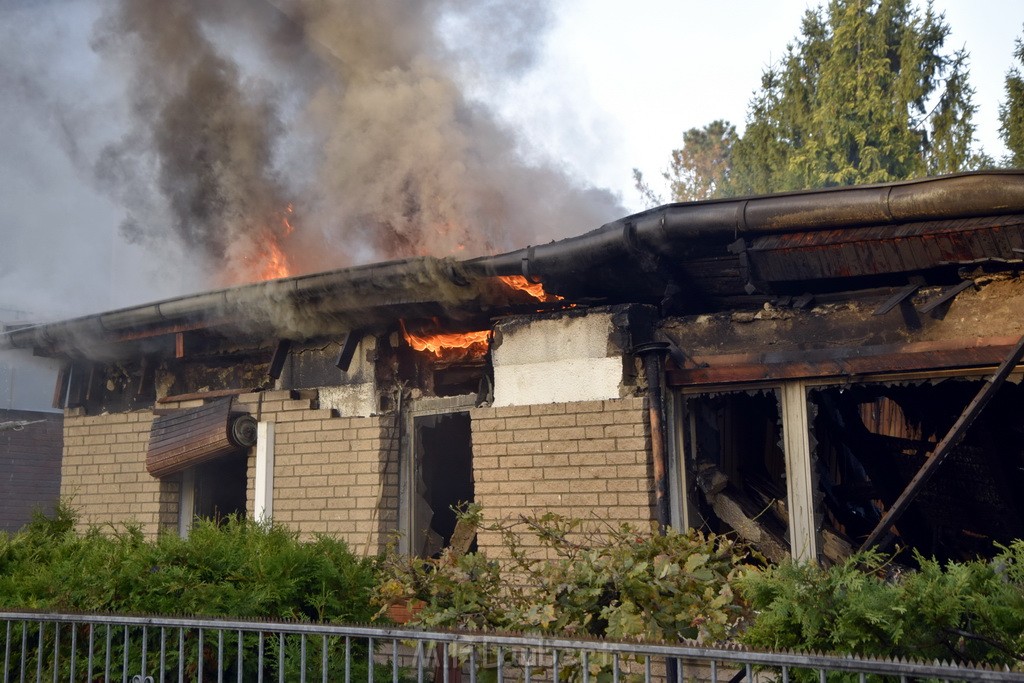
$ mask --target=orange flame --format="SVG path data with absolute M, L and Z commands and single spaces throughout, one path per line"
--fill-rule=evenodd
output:
M 513 289 L 523 291 L 542 302 L 559 301 L 565 299 L 562 296 L 546 293 L 541 283 L 533 283 L 522 276 L 498 276 L 501 281 Z
M 400 321 L 402 332 L 405 339 L 412 348 L 418 351 L 432 353 L 436 358 L 471 357 L 479 357 L 484 355 L 487 350 L 491 334 L 490 330 L 476 331 L 461 333 L 444 333 L 433 335 L 418 335 L 411 333 L 406 329 L 404 321 Z
M 275 236 L 270 235 L 261 247 L 261 253 L 257 257 L 257 262 L 262 264 L 257 272 L 257 277 L 259 281 L 283 278 L 289 276 L 291 272 L 287 257 L 279 245 Z
M 294 227 L 290 221 L 290 216 L 294 211 L 294 207 L 292 203 L 288 203 L 284 210 L 281 220 L 283 236 L 287 237 L 294 232 Z
M 292 234 L 295 228 L 290 219 L 295 207 L 289 202 L 278 215 L 278 225 L 262 229 L 259 241 L 253 248 L 253 253 L 246 259 L 252 266 L 253 280 L 262 281 L 287 277 L 294 273 L 282 245 L 283 240 Z

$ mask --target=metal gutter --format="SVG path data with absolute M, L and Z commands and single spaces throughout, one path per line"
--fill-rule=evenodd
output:
M 0 348 L 37 348 L 74 347 L 104 341 L 117 341 L 141 337 L 139 331 L 155 327 L 158 334 L 175 325 L 205 321 L 211 325 L 233 324 L 248 327 L 265 326 L 266 331 L 281 335 L 301 337 L 300 329 L 307 321 L 301 319 L 306 305 L 315 302 L 315 310 L 328 313 L 341 324 L 348 317 L 364 316 L 373 309 L 472 300 L 480 294 L 472 285 L 479 279 L 465 273 L 457 262 L 449 259 L 421 258 L 374 264 L 217 290 L 56 322 L 16 328 L 0 333 Z
M 1024 171 L 987 171 L 944 176 L 890 184 L 842 187 L 726 200 L 671 204 L 617 220 L 583 235 L 500 255 L 469 260 L 465 266 L 490 274 L 507 275 L 517 274 L 538 278 L 576 273 L 599 263 L 636 258 L 639 253 L 672 257 L 698 240 L 729 241 L 745 236 L 886 225 L 922 221 L 1008 214 L 1024 211 Z
M 298 315 L 330 316 L 342 325 L 375 312 L 398 311 L 403 306 L 434 304 L 441 306 L 481 305 L 487 278 L 497 275 L 524 275 L 531 280 L 582 281 L 600 297 L 602 284 L 601 268 L 625 268 L 656 256 L 675 259 L 698 243 L 724 244 L 741 236 L 868 226 L 1024 212 L 1024 171 L 986 171 L 882 185 L 834 188 L 774 195 L 667 205 L 619 219 L 583 235 L 502 254 L 461 261 L 427 258 L 386 262 L 212 291 L 68 320 L 0 332 L 0 348 L 64 348 L 117 339 L 134 331 L 196 321 L 233 320 L 252 325 L 264 325 L 277 336 L 302 336 L 297 322 L 280 318 Z M 301 304 L 314 301 L 316 306 L 306 311 Z

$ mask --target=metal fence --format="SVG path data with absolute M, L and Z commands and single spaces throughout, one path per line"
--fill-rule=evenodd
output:
M 532 683 L 577 681 L 584 683 L 681 683 L 685 681 L 836 681 L 917 680 L 1024 681 L 1024 672 L 945 664 L 713 648 L 692 644 L 646 644 L 478 633 L 460 633 L 306 623 L 209 619 L 0 612 L 0 631 L 3 635 L 3 683 L 31 681 L 121 681 L 125 683 L 152 683 L 168 681 L 279 681 L 335 681 L 377 683 Z

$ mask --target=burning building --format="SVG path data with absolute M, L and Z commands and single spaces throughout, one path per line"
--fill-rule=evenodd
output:
M 0 343 L 64 361 L 55 396 L 65 415 L 62 491 L 82 510 L 84 524 L 137 519 L 148 533 L 186 531 L 193 516 L 233 513 L 272 518 L 303 533 L 336 533 L 360 551 L 377 552 L 396 530 L 408 552 L 430 555 L 449 542 L 455 524 L 451 506 L 475 500 L 492 519 L 548 510 L 619 523 L 694 526 L 739 533 L 771 558 L 836 560 L 859 546 L 898 543 L 941 557 L 964 557 L 1024 534 L 1024 424 L 1019 364 L 1024 351 L 1024 172 L 982 172 L 901 183 L 670 205 L 623 218 L 577 237 L 470 260 L 415 258 L 264 282 L 6 332 Z M 499 542 L 483 534 L 481 548 Z

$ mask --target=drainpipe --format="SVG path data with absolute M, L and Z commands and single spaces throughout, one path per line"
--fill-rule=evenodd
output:
M 660 532 L 664 534 L 671 523 L 670 503 L 668 481 L 667 442 L 665 427 L 666 423 L 662 384 L 664 355 L 668 352 L 669 343 L 656 341 L 641 344 L 634 347 L 631 351 L 642 358 L 645 372 L 651 434 L 651 444 L 657 520 Z
M 643 361 L 647 387 L 653 468 L 656 502 L 656 512 L 659 531 L 662 535 L 666 534 L 671 522 L 668 480 L 667 443 L 665 429 L 666 419 L 662 385 L 664 359 L 671 345 L 667 342 L 651 341 L 634 346 L 633 353 L 640 356 Z M 669 658 L 666 662 L 666 681 L 679 681 L 679 659 Z

